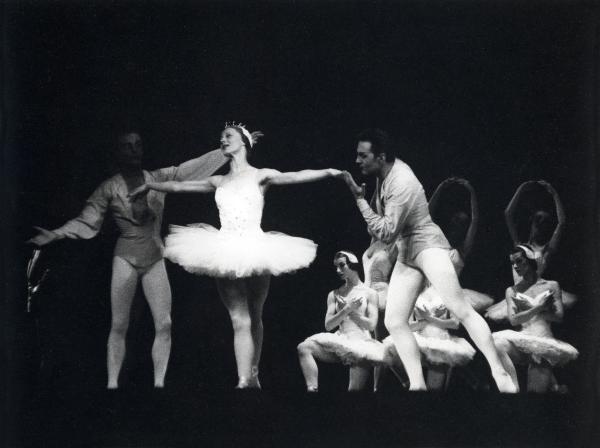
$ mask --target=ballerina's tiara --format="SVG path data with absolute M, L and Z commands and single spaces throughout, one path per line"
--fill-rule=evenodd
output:
M 353 263 L 358 264 L 359 262 L 357 258 L 353 253 L 346 251 L 338 251 L 336 254 L 336 258 L 340 256 L 341 255 L 346 256 L 346 257 L 350 263 Z
M 224 128 L 228 128 L 232 127 L 233 128 L 239 129 L 248 140 L 250 145 L 251 148 L 254 144 L 253 139 L 251 133 L 246 129 L 245 125 L 241 123 L 231 122 L 226 122 Z

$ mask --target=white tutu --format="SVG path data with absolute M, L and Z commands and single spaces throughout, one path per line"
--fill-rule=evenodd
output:
M 216 277 L 238 278 L 264 274 L 277 275 L 308 267 L 315 257 L 317 245 L 312 241 L 304 238 L 294 237 L 278 232 L 264 232 L 260 229 L 250 232 L 239 233 L 220 230 L 206 224 L 198 224 L 187 226 L 170 226 L 171 233 L 166 237 L 164 257 L 180 265 L 188 272 Z
M 554 366 L 564 364 L 577 358 L 579 354 L 578 350 L 570 344 L 550 337 L 536 336 L 523 333 L 512 330 L 503 330 L 492 334 L 495 343 L 500 349 L 505 348 L 508 343 L 521 353 L 531 359 L 534 363 L 540 363 L 543 359 Z
M 416 332 L 413 332 L 422 357 L 426 363 L 434 365 L 446 365 L 451 366 L 464 365 L 468 363 L 472 360 L 476 353 L 475 349 L 464 339 L 447 334 L 447 338 L 430 337 L 424 336 Z M 391 336 L 389 336 L 384 339 L 383 343 L 387 352 L 387 356 L 397 360 L 399 357 Z
M 339 332 L 335 333 L 319 333 L 309 337 L 304 341 L 316 343 L 327 352 L 337 355 L 345 365 L 379 364 L 387 364 L 386 352 L 382 343 L 374 339 L 369 338 L 351 337 Z
M 489 307 L 494 304 L 494 299 L 488 295 L 480 292 L 469 289 L 463 288 L 465 298 L 477 312 L 481 312 Z

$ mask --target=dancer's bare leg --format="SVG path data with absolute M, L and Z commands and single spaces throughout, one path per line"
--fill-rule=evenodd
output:
M 545 364 L 529 364 L 528 368 L 527 389 L 528 392 L 541 393 L 547 393 L 550 389 L 552 381 L 552 371 L 549 365 Z
M 506 370 L 494 345 L 489 327 L 485 321 L 471 306 L 465 299 L 453 266 L 448 255 L 448 251 L 440 248 L 429 248 L 420 252 L 415 261 L 437 292 L 443 299 L 450 312 L 456 316 L 466 329 L 472 339 L 486 358 L 490 366 L 492 375 L 500 392 L 513 393 L 518 392 L 518 385 L 514 384 L 510 376 Z
M 172 302 L 171 291 L 163 259 L 150 267 L 148 271 L 144 273 L 141 279 L 143 290 L 151 311 L 154 323 L 155 335 L 152 351 L 152 356 L 154 368 L 154 386 L 158 388 L 164 387 L 164 381 L 167 369 L 171 348 L 171 306 Z
M 245 279 L 235 279 L 217 278 L 217 286 L 220 297 L 228 312 L 232 323 L 234 344 L 234 352 L 236 361 L 238 377 L 238 387 L 243 388 L 248 387 L 248 383 L 251 376 L 251 371 L 252 363 L 255 357 L 255 345 L 252 337 L 250 312 L 247 299 L 248 293 Z
M 348 391 L 358 391 L 364 389 L 365 386 L 370 374 L 370 368 L 359 366 L 351 366 L 349 369 L 349 380 Z
M 433 365 L 428 367 L 426 376 L 427 386 L 428 390 L 434 390 L 438 391 L 443 390 L 445 386 L 448 367 L 446 366 Z
M 125 260 L 119 257 L 114 257 L 113 260 L 111 286 L 111 328 L 108 339 L 107 350 L 107 359 L 108 381 L 107 388 L 112 389 L 118 388 L 118 380 L 125 355 L 125 342 L 127 330 L 129 325 L 130 313 L 131 307 L 137 286 L 138 278 L 137 270 L 129 263 Z
M 316 360 L 331 363 L 339 362 L 339 358 L 331 353 L 327 352 L 318 344 L 312 341 L 304 341 L 297 346 L 297 348 L 300 366 L 305 380 L 307 391 L 312 392 L 316 392 L 318 389 L 318 368 Z
M 409 378 L 410 384 L 409 390 L 426 390 L 426 385 L 420 359 L 420 352 L 414 336 L 409 326 L 409 319 L 418 295 L 422 288 L 424 276 L 419 270 L 397 261 L 392 272 L 388 291 L 385 315 L 385 325 L 391 336 L 401 361 Z
M 263 338 L 264 331 L 262 317 L 264 306 L 269 290 L 271 275 L 264 275 L 262 276 L 252 277 L 247 280 L 247 289 L 249 294 L 248 303 L 251 321 L 251 333 L 254 346 L 254 356 L 252 362 L 250 384 L 251 387 L 261 388 L 258 377 L 260 360 L 262 352 Z

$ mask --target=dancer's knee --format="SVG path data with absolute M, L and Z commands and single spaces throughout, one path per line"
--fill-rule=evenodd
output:
M 155 331 L 156 335 L 164 335 L 162 336 L 170 335 L 171 331 L 172 323 L 170 316 L 165 316 L 164 318 L 159 320 L 155 322 Z
M 312 356 L 313 351 L 314 347 L 314 343 L 313 343 L 309 341 L 304 341 L 299 344 L 298 344 L 297 348 L 298 356 L 302 358 L 303 357 Z
M 111 328 L 110 332 L 112 337 L 125 337 L 128 329 L 129 323 L 128 319 L 113 318 L 111 322 Z
M 406 331 L 410 331 L 409 323 L 407 319 L 403 319 L 397 316 L 390 315 L 390 313 L 386 313 L 384 319 L 384 323 L 385 327 L 390 334 Z
M 244 313 L 231 313 L 230 316 L 234 332 L 243 331 L 250 331 L 252 324 L 251 319 L 249 315 Z

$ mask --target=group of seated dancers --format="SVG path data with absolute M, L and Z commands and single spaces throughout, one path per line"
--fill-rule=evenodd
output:
M 260 388 L 259 367 L 263 342 L 263 307 L 268 295 L 271 276 L 307 268 L 316 257 L 317 246 L 312 240 L 260 229 L 265 195 L 270 186 L 311 182 L 332 178 L 345 182 L 365 222 L 372 242 L 363 254 L 364 282 L 360 279 L 361 264 L 358 256 L 344 249 L 336 253 L 332 262 L 343 284 L 328 294 L 324 332 L 309 337 L 298 345 L 298 356 L 308 392 L 318 390 L 318 361 L 343 363 L 349 366 L 349 390 L 363 390 L 373 369 L 375 391 L 386 368 L 401 372 L 408 390 L 444 389 L 451 368 L 468 364 L 477 351 L 466 339 L 450 334 L 462 323 L 474 345 L 483 353 L 498 390 L 506 394 L 520 391 L 515 364 L 527 364 L 526 391 L 545 392 L 558 386 L 552 369 L 578 357 L 576 348 L 553 337 L 550 323 L 562 321 L 564 309 L 575 302 L 574 296 L 561 290 L 559 283 L 541 278 L 559 242 L 566 221 L 562 205 L 554 188 L 544 180 L 522 183 L 506 209 L 506 219 L 515 246 L 506 255 L 513 268 L 514 284 L 507 288 L 504 300 L 497 303 L 485 294 L 462 288 L 458 278 L 473 244 L 479 218 L 476 194 L 468 181 L 453 177 L 441 183 L 428 203 L 422 186 L 408 165 L 398 157 L 410 148 L 398 148 L 383 129 L 367 129 L 358 134 L 353 157 L 362 175 L 376 178 L 376 189 L 369 203 L 365 198 L 365 184 L 357 184 L 350 172 L 331 169 L 286 172 L 250 166 L 248 159 L 262 133 L 250 131 L 241 123 L 227 123 L 221 133 L 220 148 L 175 167 L 147 171 L 142 169 L 143 143 L 139 132 L 131 128 L 119 133 L 115 153 L 120 172 L 102 183 L 89 198 L 79 216 L 53 231 L 42 228 L 28 242 L 40 247 L 63 238 L 86 239 L 96 236 L 108 211 L 121 231 L 114 251 L 110 292 L 112 317 L 107 349 L 108 389 L 118 389 L 132 302 L 140 282 L 156 327 L 152 353 L 155 387 L 163 388 L 171 347 L 171 292 L 163 258 L 167 258 L 193 274 L 215 277 L 218 293 L 231 319 L 239 388 Z M 221 225 L 219 230 L 207 224 L 172 226 L 163 244 L 160 232 L 166 193 L 214 193 Z M 515 214 L 525 190 L 542 187 L 554 200 L 557 225 L 547 211 L 538 211 L 532 215 L 529 238 L 524 242 L 518 238 Z M 455 209 L 442 230 L 432 218 L 449 189 L 464 188 L 470 197 L 470 213 Z M 507 321 L 517 329 L 492 333 L 482 314 L 492 321 Z M 228 163 L 228 174 L 214 175 L 217 170 Z

